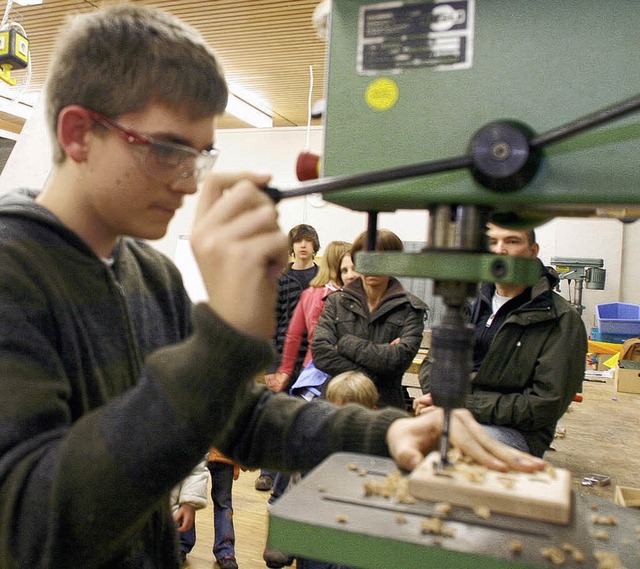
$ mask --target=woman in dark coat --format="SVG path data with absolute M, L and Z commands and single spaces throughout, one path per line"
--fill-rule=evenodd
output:
M 426 306 L 424 302 L 404 289 L 398 280 L 391 276 L 363 275 L 341 290 L 333 293 L 326 299 L 324 309 L 315 329 L 312 347 L 316 367 L 332 376 L 351 370 L 362 371 L 373 380 L 380 394 L 379 406 L 393 406 L 404 409 L 405 403 L 401 382 L 404 374 L 418 351 L 422 338 Z M 376 251 L 403 251 L 402 242 L 397 235 L 387 230 L 379 230 L 377 234 Z M 366 233 L 362 233 L 354 242 L 351 252 L 355 262 L 358 252 L 366 249 Z

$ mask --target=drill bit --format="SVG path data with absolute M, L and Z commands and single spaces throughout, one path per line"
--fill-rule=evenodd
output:
M 440 470 L 444 470 L 449 464 L 448 458 L 449 442 L 449 427 L 451 412 L 451 408 L 444 408 L 444 414 L 442 431 L 440 439 L 440 453 L 441 457 L 440 466 Z

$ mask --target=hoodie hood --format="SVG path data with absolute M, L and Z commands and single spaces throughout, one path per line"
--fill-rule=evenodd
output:
M 83 253 L 97 258 L 94 252 L 82 238 L 69 228 L 52 212 L 35 201 L 36 197 L 40 194 L 40 190 L 22 188 L 0 195 L 0 231 L 4 224 L 11 224 L 11 218 L 18 219 L 25 219 L 35 222 L 62 237 L 71 245 Z M 114 249 L 114 256 L 119 246 L 119 242 Z

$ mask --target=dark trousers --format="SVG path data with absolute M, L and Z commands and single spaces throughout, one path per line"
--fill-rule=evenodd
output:
M 227 556 L 235 556 L 235 536 L 233 520 L 232 491 L 234 471 L 234 465 L 219 462 L 207 462 L 207 467 L 211 475 L 212 484 L 211 489 L 211 496 L 213 504 L 214 537 L 213 552 L 215 558 L 220 559 Z

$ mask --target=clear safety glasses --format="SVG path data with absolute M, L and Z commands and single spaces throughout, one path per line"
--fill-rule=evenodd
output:
M 95 122 L 112 131 L 132 146 L 150 176 L 160 181 L 165 181 L 173 177 L 173 181 L 184 181 L 193 176 L 197 184 L 201 182 L 207 173 L 211 171 L 219 155 L 219 150 L 215 148 L 200 151 L 188 146 L 157 140 L 152 137 L 122 126 L 98 112 L 87 109 L 91 117 Z

